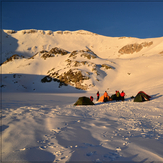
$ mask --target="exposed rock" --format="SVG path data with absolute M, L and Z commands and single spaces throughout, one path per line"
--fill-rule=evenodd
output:
M 55 47 L 56 48 L 52 48 L 49 52 L 47 50 L 43 50 L 38 53 L 37 53 L 28 59 L 34 59 L 36 55 L 38 55 L 40 52 L 42 54 L 41 57 L 42 58 L 45 60 L 48 58 L 53 57 L 55 57 L 55 54 L 59 54 L 64 55 L 68 54 L 69 52 L 63 49 L 62 49 Z M 36 46 L 35 49 L 37 48 Z
M 78 61 L 74 61 L 74 65 L 72 66 L 77 67 L 81 65 L 82 64 Z
M 161 51 L 160 54 L 163 54 L 163 51 Z
M 56 55 L 46 52 L 42 54 L 41 57 L 42 58 L 45 60 L 48 58 L 52 57 L 56 57 L 54 56 Z
M 106 69 L 112 69 L 114 68 L 106 64 L 102 64 L 101 67 L 104 67 Z
M 35 57 L 36 56 L 40 53 L 36 53 L 36 54 L 29 58 L 27 59 L 34 59 Z
M 57 79 L 61 82 L 67 85 L 75 86 L 76 88 L 85 90 L 89 87 L 86 85 L 84 85 L 82 84 L 84 80 L 88 80 L 90 78 L 88 77 L 83 75 L 81 71 L 74 69 L 72 70 L 71 68 L 70 70 L 61 74 L 59 74 L 59 71 L 53 72 L 54 73 L 49 73 L 49 76 L 53 78 L 53 79 Z
M 83 57 L 83 56 L 87 58 L 88 59 L 92 59 L 97 58 L 97 56 L 93 54 L 89 53 L 85 53 L 81 54 L 81 57 Z
M 63 31 L 63 34 L 72 34 L 72 32 L 68 31 Z
M 7 33 L 10 34 L 16 33 L 16 31 L 14 30 L 7 30 Z
M 85 65 L 89 67 L 90 66 L 94 67 L 95 66 L 97 65 L 91 62 L 85 61 L 80 61 L 67 59 L 65 62 L 69 62 L 67 64 L 67 66 L 76 67 L 82 66 Z
M 51 82 L 53 79 L 54 82 L 58 82 L 59 84 L 59 88 L 64 85 L 65 86 L 66 86 L 68 85 L 63 82 L 55 78 L 54 79 L 49 76 L 46 76 L 42 79 L 41 80 L 42 83 Z
M 37 31 L 44 35 L 45 33 L 45 31 L 41 30 L 39 30 Z
M 53 48 L 48 52 L 54 54 L 58 54 L 65 55 L 69 53 L 69 52 L 63 49 L 56 47 L 54 48 Z
M 53 79 L 49 76 L 46 76 L 42 79 L 41 80 L 42 83 L 51 82 L 52 80 Z
M 72 52 L 71 53 L 69 57 L 70 59 L 72 57 L 74 60 L 77 56 L 78 52 L 77 50 Z
M 125 46 L 121 48 L 118 52 L 122 54 L 133 54 L 134 52 L 138 52 L 144 48 L 142 47 L 148 47 L 152 45 L 153 44 L 152 40 L 151 42 L 144 42 L 140 44 L 136 43 L 134 44 L 130 44 Z
M 20 31 L 24 34 L 26 34 L 26 30 L 24 30 Z
M 32 33 L 37 33 L 37 30 L 33 29 L 29 29 L 31 30 L 26 30 L 26 33 L 29 33 L 27 34 Z
M 81 61 L 82 65 L 85 65 L 89 63 L 86 61 Z
M 64 61 L 69 63 L 66 64 L 68 65 L 67 66 L 71 65 L 72 61 L 73 60 L 68 59 Z
M 45 50 L 41 50 L 43 51 L 40 51 L 40 53 L 47 53 L 49 52 Z
M 88 59 L 92 59 L 97 58 L 97 56 L 94 52 L 89 49 L 85 50 L 74 51 L 70 54 L 69 58 L 73 57 L 71 58 L 76 59 L 77 55 L 80 55 L 82 57 L 86 57 Z
M 141 45 L 144 47 L 148 47 L 152 45 L 153 43 L 153 41 L 149 42 L 143 42 Z
M 88 35 L 98 35 L 98 34 L 91 32 L 83 30 L 79 30 L 74 32 L 77 34 Z
M 121 36 L 123 37 L 119 37 L 119 39 L 131 38 L 132 37 Z
M 55 33 L 59 34 L 63 34 L 63 31 L 58 31 Z
M 17 59 L 21 59 L 25 57 L 21 55 L 22 56 L 20 56 L 16 54 L 12 55 L 9 59 L 8 57 L 7 60 L 1 64 L 4 64 Z
M 97 75 L 99 75 L 96 64 L 94 67 L 93 65 L 92 72 L 95 73 Z
M 50 30 L 49 30 L 45 33 L 48 35 L 50 35 L 54 33 Z

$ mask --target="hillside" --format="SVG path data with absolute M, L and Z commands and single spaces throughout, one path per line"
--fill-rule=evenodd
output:
M 28 30 L 17 31 L 9 30 L 2 30 L 2 62 L 1 66 L 2 74 L 2 82 L 1 89 L 4 91 L 40 91 L 61 92 L 66 90 L 71 91 L 85 90 L 86 91 L 109 90 L 113 92 L 117 89 L 122 89 L 129 91 L 133 90 L 138 91 L 142 89 L 147 90 L 155 86 L 159 87 L 162 86 L 163 80 L 162 64 L 163 62 L 163 37 L 157 38 L 142 39 L 127 37 L 107 37 L 83 30 L 71 32 L 72 31 L 58 31 Z

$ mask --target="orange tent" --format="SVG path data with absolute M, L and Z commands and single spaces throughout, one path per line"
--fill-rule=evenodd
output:
M 98 101 L 100 102 L 104 102 L 104 95 L 102 95 Z M 107 96 L 108 101 L 112 101 L 111 97 Z

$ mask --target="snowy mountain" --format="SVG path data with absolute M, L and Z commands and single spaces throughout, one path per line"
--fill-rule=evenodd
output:
M 151 162 L 155 163 L 163 161 L 163 86 L 163 37 L 157 38 L 142 39 L 125 37 L 107 37 L 83 30 L 71 32 L 71 31 L 54 31 L 32 30 L 19 31 L 7 30 L 2 30 L 2 47 L 1 76 L 2 82 L 0 86 L 2 92 L 1 103 L 2 101 L 1 118 L 1 132 L 0 136 L 2 149 L 1 156 L 2 162 L 35 162 L 64 163 L 69 162 L 98 162 L 102 163 L 111 162 L 139 162 L 146 163 Z M 107 103 L 96 101 L 96 93 L 97 89 L 100 93 L 101 97 L 106 89 L 110 97 L 117 90 L 125 90 L 125 101 L 108 101 Z M 135 95 L 140 91 L 144 91 L 151 96 L 149 101 L 139 103 L 130 98 Z M 74 104 L 81 96 L 94 97 L 93 101 L 95 105 L 86 105 L 74 106 Z
M 75 88 L 82 90 L 89 91 L 106 90 L 110 89 L 112 91 L 119 89 L 131 90 L 135 88 L 137 92 L 142 89 L 149 89 L 149 86 L 162 86 L 163 80 L 162 64 L 163 58 L 163 37 L 157 38 L 142 39 L 127 37 L 117 37 L 113 38 L 100 35 L 90 32 L 82 30 L 73 32 L 69 31 L 55 31 L 57 32 L 30 29 L 32 30 L 24 30 L 20 31 L 6 30 L 2 30 L 2 62 L 1 66 L 2 74 L 2 82 L 1 89 L 4 91 L 42 91 L 59 92 L 65 90 L 70 91 L 75 91 Z

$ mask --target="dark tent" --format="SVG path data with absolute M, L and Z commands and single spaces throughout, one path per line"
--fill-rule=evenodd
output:
M 116 94 L 113 94 L 111 97 L 112 100 L 116 100 Z
M 144 92 L 142 91 L 141 91 L 135 96 L 134 101 L 134 102 L 138 102 L 149 101 L 151 97 Z
M 83 96 L 84 97 L 79 97 L 75 104 L 73 105 L 94 105 L 94 104 L 90 99 L 90 98 Z

